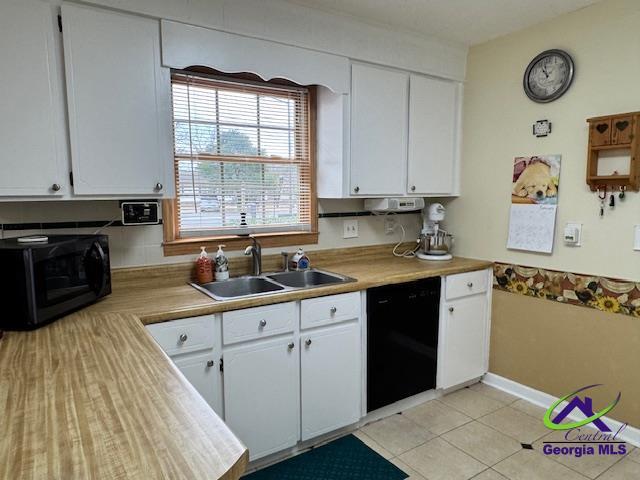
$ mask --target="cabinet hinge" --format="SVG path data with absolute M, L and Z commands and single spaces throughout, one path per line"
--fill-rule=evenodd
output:
M 223 358 L 221 357 L 219 361 L 219 366 L 220 372 L 224 372 L 224 367 Z
M 73 172 L 71 170 L 69 173 L 69 177 L 70 185 L 73 186 L 74 186 Z
M 57 21 L 60 34 L 63 30 L 62 23 L 62 19 L 61 15 L 58 15 L 57 17 Z

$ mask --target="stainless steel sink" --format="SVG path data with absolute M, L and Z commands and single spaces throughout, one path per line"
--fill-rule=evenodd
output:
M 191 283 L 194 288 L 217 300 L 226 300 L 278 293 L 295 290 L 315 288 L 333 284 L 352 282 L 356 279 L 325 271 L 312 269 L 305 271 L 277 272 L 258 276 L 247 276 L 234 278 L 224 281 L 212 282 L 200 285 Z
M 225 281 L 213 282 L 200 285 L 192 283 L 191 285 L 217 300 L 226 300 L 234 298 L 251 296 L 277 292 L 285 290 L 285 287 L 263 277 L 252 277 L 248 276 L 230 279 Z
M 308 288 L 340 283 L 345 283 L 353 280 L 346 277 L 335 274 L 312 269 L 313 270 L 299 271 L 283 272 L 267 275 L 268 278 L 288 287 L 297 288 Z

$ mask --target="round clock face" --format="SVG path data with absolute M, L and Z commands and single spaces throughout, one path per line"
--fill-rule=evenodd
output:
M 558 98 L 567 91 L 573 78 L 574 67 L 572 59 L 566 52 L 559 50 L 550 50 L 542 53 L 533 59 L 527 68 L 523 80 L 525 92 L 530 99 L 539 102 L 549 102 Z

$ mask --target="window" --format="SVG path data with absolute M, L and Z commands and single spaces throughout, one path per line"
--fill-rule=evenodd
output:
M 171 240 L 200 239 L 204 237 L 230 237 L 249 234 L 275 234 L 310 233 L 316 230 L 316 210 L 313 183 L 314 179 L 313 152 L 311 147 L 312 113 L 309 88 L 208 76 L 183 72 L 173 72 L 172 79 L 176 198 L 172 206 L 173 222 Z

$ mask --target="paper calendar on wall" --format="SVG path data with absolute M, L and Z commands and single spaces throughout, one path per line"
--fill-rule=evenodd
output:
M 547 156 L 518 157 L 514 159 L 510 216 L 507 248 L 546 253 L 552 253 L 558 196 L 561 155 L 545 155 Z

